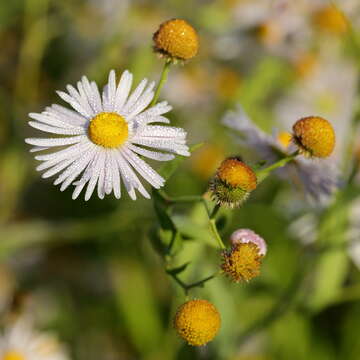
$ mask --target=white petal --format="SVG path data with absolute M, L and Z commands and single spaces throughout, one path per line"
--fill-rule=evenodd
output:
M 31 149 L 30 150 L 31 153 L 36 152 L 43 151 L 48 149 L 48 147 L 35 147 Z
M 185 130 L 181 128 L 168 126 L 154 125 L 149 125 L 139 129 L 136 134 L 136 136 L 147 137 L 155 137 L 172 138 L 176 138 L 176 140 L 181 139 L 185 139 L 185 138 L 187 134 Z
M 140 97 L 137 101 L 128 111 L 127 119 L 131 119 L 135 116 L 141 112 L 149 105 L 152 100 L 154 96 L 154 92 L 152 91 L 155 85 L 155 82 L 152 82 Z
M 56 114 L 54 114 L 44 111 L 46 112 L 40 113 L 42 114 L 36 113 L 28 113 L 29 117 L 42 123 L 57 127 L 63 128 L 66 129 L 73 128 L 75 127 L 71 125 L 66 123 L 62 120 L 57 118 Z
M 71 96 L 66 93 L 61 91 L 57 91 L 57 93 L 64 101 L 68 103 L 78 112 L 84 116 L 88 118 L 90 118 L 92 117 L 92 113 L 91 113 L 81 105 L 80 105 L 78 101 L 77 101 Z
M 110 194 L 111 194 L 113 187 L 112 170 L 111 153 L 108 149 L 106 152 L 105 167 L 104 166 L 105 172 L 105 177 L 104 184 L 105 194 L 109 195 Z
M 156 149 L 164 150 L 185 156 L 189 156 L 190 155 L 188 147 L 182 142 L 180 141 L 175 141 L 171 139 L 166 139 L 146 137 L 138 137 L 140 138 L 135 138 L 130 141 L 133 142 L 133 143 L 146 146 L 155 148 Z
M 119 199 L 121 198 L 121 184 L 119 170 L 118 164 L 115 157 L 116 155 L 116 150 L 113 150 L 110 156 L 112 173 L 113 185 L 113 191 L 116 198 Z
M 90 83 L 86 76 L 82 76 L 82 85 L 87 98 L 88 102 L 93 110 L 94 114 L 96 114 L 102 111 L 102 110 L 101 99 L 99 103 L 98 92 L 98 91 L 97 87 L 95 83 L 95 89 Z
M 68 152 L 64 155 L 59 156 L 50 160 L 45 161 L 36 168 L 37 171 L 41 171 L 52 167 L 56 165 L 65 160 L 72 159 L 80 158 L 82 156 L 92 147 L 95 147 L 91 144 L 85 144 L 88 146 L 83 146 L 80 150 L 76 149 L 76 145 L 70 148 L 69 149 L 73 150 Z
M 47 178 L 52 176 L 61 171 L 67 167 L 76 160 L 78 160 L 74 157 L 71 157 L 73 158 L 63 160 L 59 162 L 56 166 L 54 166 L 49 170 L 42 174 L 42 178 Z
M 130 96 L 128 100 L 122 110 L 124 113 L 128 113 L 131 109 L 136 103 L 140 97 L 146 86 L 148 80 L 147 79 L 143 79 Z
M 116 158 L 118 162 L 121 174 L 123 180 L 130 197 L 134 200 L 136 200 L 136 196 L 134 188 L 138 189 L 139 192 L 142 193 L 144 197 L 149 198 L 150 198 L 150 196 L 144 188 L 140 182 L 138 178 L 134 172 L 123 158 L 120 152 L 119 152 L 117 157 Z
M 73 200 L 77 199 L 77 198 L 80 194 L 86 184 L 86 182 L 82 183 L 77 184 L 73 192 L 72 197 Z
M 101 150 L 100 150 L 94 159 L 93 165 L 89 167 L 89 175 L 85 172 L 83 176 L 84 179 L 79 181 L 86 183 L 89 179 L 89 181 L 85 195 L 85 201 L 88 201 L 92 195 L 96 185 L 98 178 L 99 174 L 100 162 L 100 156 L 102 152 Z
M 35 159 L 40 161 L 55 160 L 61 160 L 71 156 L 72 154 L 81 152 L 88 149 L 91 146 L 95 146 L 90 142 L 86 140 L 82 141 L 75 145 L 69 146 L 68 148 L 55 152 L 49 154 L 39 155 L 35 156 Z
M 94 154 L 95 150 L 96 149 L 92 149 L 87 152 L 87 153 L 83 155 L 76 161 L 70 166 L 54 181 L 54 185 L 57 185 L 70 178 L 75 173 L 79 174 L 91 160 Z M 83 169 L 82 170 L 78 172 L 79 169 Z
M 103 111 L 103 107 L 102 105 L 100 93 L 97 85 L 95 82 L 91 82 L 91 86 L 94 97 L 94 104 L 96 108 L 98 113 L 102 112 Z
M 107 85 L 104 87 L 103 94 L 103 103 L 104 111 L 110 112 L 114 111 L 115 100 L 116 90 L 116 75 L 114 70 L 111 70 L 109 74 L 108 81 Z
M 142 177 L 151 184 L 154 188 L 159 188 L 164 185 L 165 180 L 149 166 L 146 162 L 141 159 L 136 155 L 129 150 L 129 149 L 124 148 L 120 150 L 120 151 L 124 157 Z
M 127 71 L 124 71 L 119 82 L 119 84 L 116 91 L 115 99 L 115 103 L 114 110 L 117 112 L 122 112 L 122 109 L 129 95 L 129 94 L 132 84 L 133 77 L 131 73 L 126 70 Z
M 132 144 L 129 144 L 128 147 L 130 149 L 138 154 L 146 157 L 152 159 L 159 161 L 168 161 L 173 159 L 176 157 L 172 154 L 168 154 L 152 151 L 138 147 Z
M 84 129 L 82 128 L 69 128 L 67 129 L 54 127 L 37 122 L 33 121 L 29 121 L 28 124 L 34 128 L 35 128 L 42 131 L 55 134 L 66 135 L 75 135 L 84 134 Z
M 79 135 L 79 136 L 60 138 L 29 138 L 25 139 L 25 142 L 31 145 L 48 147 L 68 145 L 78 143 L 82 140 L 87 138 L 86 137 L 85 135 Z
M 105 195 L 105 189 L 104 185 L 105 175 L 105 168 L 106 154 L 103 150 L 100 154 L 100 156 L 99 161 L 100 159 L 98 171 L 99 171 L 99 176 L 97 185 L 97 189 L 98 197 L 101 199 L 103 199 Z
M 87 118 L 78 113 L 63 106 L 57 104 L 53 104 L 51 107 L 47 107 L 46 110 L 56 116 L 60 120 L 69 125 L 76 126 L 81 126 L 83 127 L 87 122 Z

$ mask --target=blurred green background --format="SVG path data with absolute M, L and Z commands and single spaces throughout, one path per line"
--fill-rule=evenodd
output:
M 347 183 L 348 175 L 357 171 L 360 151 L 357 128 L 359 101 L 358 89 L 360 58 L 359 47 L 360 3 L 350 0 L 338 1 L 341 12 L 328 1 L 238 0 L 157 0 L 2 0 L 0 6 L 0 314 L 3 320 L 12 312 L 33 313 L 40 329 L 53 329 L 68 347 L 72 359 L 122 359 L 209 359 L 248 360 L 281 359 L 358 360 L 360 356 L 358 333 L 360 329 L 360 251 L 356 244 L 360 234 L 359 183 L 356 175 Z M 185 160 L 164 187 L 171 196 L 203 194 L 216 167 L 225 156 L 240 154 L 251 163 L 258 160 L 251 149 L 241 149 L 221 123 L 222 116 L 240 102 L 258 126 L 275 135 L 291 129 L 291 124 L 300 116 L 318 114 L 330 119 L 337 131 L 338 149 L 334 157 L 345 184 L 327 208 L 309 202 L 296 185 L 275 177 L 266 181 L 240 210 L 223 210 L 219 222 L 224 241 L 239 227 L 250 228 L 266 239 L 269 248 L 260 276 L 247 284 L 232 284 L 228 279 L 220 277 L 191 292 L 190 298 L 206 298 L 216 305 L 222 315 L 222 327 L 216 339 L 204 348 L 197 349 L 184 344 L 172 329 L 172 318 L 177 306 L 184 302 L 184 295 L 164 270 L 164 263 L 151 242 L 149 233 L 156 233 L 158 224 L 151 200 L 140 199 L 133 203 L 126 195 L 119 201 L 113 198 L 72 201 L 70 189 L 63 193 L 35 171 L 36 163 L 24 142 L 25 137 L 39 135 L 27 125 L 28 112 L 41 112 L 46 105 L 62 102 L 54 92 L 77 82 L 83 74 L 103 85 L 111 68 L 119 74 L 127 68 L 134 73 L 136 83 L 143 78 L 158 80 L 163 63 L 152 51 L 152 36 L 161 22 L 174 17 L 187 19 L 199 32 L 201 48 L 198 56 L 183 66 L 174 66 L 161 96 L 174 106 L 168 118 L 188 131 L 190 144 L 205 143 Z M 191 262 L 181 277 L 187 281 L 195 281 L 216 271 L 220 262 L 219 253 L 209 231 L 204 210 L 200 204 L 182 204 L 172 208 L 173 218 L 181 234 L 173 266 Z

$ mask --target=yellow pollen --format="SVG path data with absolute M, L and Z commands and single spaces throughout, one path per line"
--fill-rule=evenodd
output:
M 155 50 L 161 54 L 169 57 L 184 60 L 192 59 L 198 52 L 199 44 L 198 36 L 194 28 L 184 20 L 180 19 L 172 19 L 161 24 L 159 28 L 153 37 L 155 45 Z
M 347 18 L 345 16 L 336 6 L 332 5 L 327 5 L 329 6 L 324 7 L 315 13 L 313 19 L 315 24 L 321 29 L 329 32 L 335 34 L 341 35 L 346 33 L 349 27 Z
M 335 145 L 335 133 L 331 124 L 326 120 L 320 117 L 311 116 L 299 120 L 293 125 L 294 141 L 298 146 L 301 152 L 306 156 L 311 156 L 323 158 L 329 156 L 333 152 Z
M 220 315 L 215 306 L 206 300 L 191 300 L 180 306 L 174 318 L 174 326 L 179 336 L 185 340 L 189 345 L 198 346 L 204 345 L 213 339 L 216 335 L 220 327 L 221 323 Z
M 252 191 L 256 188 L 257 184 L 257 180 L 256 176 L 254 172 L 251 168 L 241 161 L 236 158 L 229 158 L 224 160 L 220 166 L 217 171 L 217 176 L 224 182 L 228 184 L 233 187 L 240 188 L 245 191 Z
M 283 131 L 277 135 L 277 139 L 278 143 L 279 143 L 285 148 L 286 148 L 291 144 L 292 136 L 289 132 Z
M 221 266 L 222 270 L 229 276 L 231 277 L 234 282 L 247 281 L 259 275 L 260 273 L 261 260 L 263 256 L 259 254 L 259 247 L 255 244 L 250 242 L 248 243 L 240 243 L 236 244 L 228 251 L 223 251 L 223 262 Z
M 16 351 L 7 351 L 3 356 L 1 360 L 25 360 L 25 357 L 23 355 Z
M 121 145 L 127 140 L 128 136 L 128 126 L 126 120 L 120 115 L 116 113 L 110 112 L 104 112 L 95 116 L 91 121 L 88 130 L 88 135 L 91 141 L 96 144 L 103 147 L 108 148 L 113 148 L 117 147 Z

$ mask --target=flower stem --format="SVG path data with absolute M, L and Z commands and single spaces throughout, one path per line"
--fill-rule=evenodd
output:
M 203 287 L 205 283 L 211 280 L 221 273 L 221 271 L 219 271 L 205 278 L 200 280 L 193 283 L 187 284 L 182 281 L 176 274 L 169 274 L 182 289 L 183 289 L 185 296 L 187 296 L 189 292 L 192 288 L 199 287 Z
M 150 106 L 151 106 L 155 105 L 159 97 L 160 93 L 161 90 L 164 84 L 166 83 L 170 67 L 171 63 L 171 61 L 166 61 L 163 68 L 159 82 L 157 87 L 155 91 L 154 97 L 152 101 Z
M 288 163 L 292 161 L 299 155 L 299 151 L 295 151 L 294 153 L 287 156 L 279 160 L 273 164 L 267 167 L 256 172 L 258 183 L 262 182 L 272 171 L 285 166 Z
M 214 237 L 217 241 L 219 246 L 221 249 L 225 249 L 225 246 L 218 232 L 216 224 L 216 220 L 215 218 L 220 208 L 220 206 L 218 203 L 214 208 L 211 214 L 210 213 L 209 222 L 210 228 L 212 232 Z

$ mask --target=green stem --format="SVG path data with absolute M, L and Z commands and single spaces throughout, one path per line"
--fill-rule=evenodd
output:
M 285 166 L 288 163 L 292 161 L 299 155 L 299 151 L 294 152 L 294 153 L 279 160 L 273 164 L 267 167 L 256 172 L 257 178 L 259 183 L 263 181 L 272 171 Z
M 171 61 L 166 61 L 163 68 L 159 82 L 157 87 L 155 91 L 154 97 L 150 105 L 150 106 L 154 106 L 159 98 L 160 92 L 164 84 L 166 83 L 170 67 L 171 63 Z
M 187 284 L 180 279 L 176 274 L 170 274 L 170 275 L 175 281 L 183 290 L 185 295 L 187 296 L 189 292 L 192 288 L 199 287 L 203 287 L 205 283 L 211 280 L 221 273 L 220 272 L 220 271 L 217 272 L 205 278 L 200 280 L 193 283 Z
M 220 205 L 218 203 L 214 208 L 211 214 L 210 213 L 209 222 L 210 228 L 214 237 L 218 243 L 218 244 L 221 249 L 225 249 L 226 248 L 218 232 L 216 224 L 216 220 L 215 218 L 217 214 L 220 209 Z

